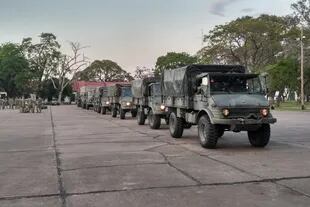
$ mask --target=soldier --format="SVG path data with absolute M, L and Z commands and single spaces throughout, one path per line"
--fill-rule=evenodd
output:
M 36 105 L 36 111 L 37 113 L 41 113 L 42 109 L 42 99 L 40 98 L 39 97 L 36 103 L 37 107 Z

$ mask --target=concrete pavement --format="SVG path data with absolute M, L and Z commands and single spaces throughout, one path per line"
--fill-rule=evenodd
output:
M 198 142 L 196 126 L 186 130 L 182 139 L 174 139 L 170 137 L 167 126 L 163 125 L 160 130 L 151 130 L 148 125 L 140 126 L 130 116 L 125 120 L 84 110 L 73 106 L 55 106 L 39 114 L 21 114 L 16 111 L 0 111 L 0 206 L 59 206 L 66 207 L 155 206 L 254 206 L 310 206 L 310 118 L 309 113 L 289 112 L 277 112 L 273 114 L 278 118 L 278 123 L 272 127 L 272 136 L 270 144 L 264 149 L 253 149 L 248 142 L 246 133 L 235 134 L 228 132 L 219 140 L 218 149 L 210 150 L 201 148 Z

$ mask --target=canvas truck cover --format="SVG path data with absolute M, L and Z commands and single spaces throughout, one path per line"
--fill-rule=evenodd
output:
M 154 83 L 159 81 L 158 77 L 157 79 L 153 77 L 148 77 L 150 78 L 139 79 L 132 81 L 132 85 L 131 89 L 132 91 L 133 97 L 137 98 L 141 98 L 145 97 L 149 95 L 148 92 L 148 86 L 150 83 Z
M 128 83 L 124 83 L 122 84 L 116 84 L 112 86 L 109 86 L 108 89 L 108 96 L 111 97 L 119 97 L 121 94 L 121 87 L 128 87 L 132 85 Z
M 183 97 L 188 96 L 192 96 L 196 92 L 197 88 L 196 76 L 202 73 L 213 73 L 217 72 L 226 73 L 245 73 L 245 67 L 238 65 L 190 65 L 188 66 L 171 70 L 165 70 L 162 75 L 162 92 L 164 96 Z

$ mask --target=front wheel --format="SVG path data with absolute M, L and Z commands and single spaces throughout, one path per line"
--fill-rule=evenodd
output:
M 248 136 L 250 144 L 254 147 L 257 147 L 262 148 L 266 146 L 269 142 L 270 138 L 270 125 L 268 124 L 263 124 L 258 130 L 254 131 L 248 131 Z
M 97 109 L 97 113 L 101 113 L 101 107 L 98 107 Z
M 184 128 L 183 127 L 183 119 L 176 116 L 176 115 L 173 111 L 170 115 L 169 120 L 169 130 L 172 137 L 176 138 L 180 138 L 182 137 Z
M 204 116 L 201 116 L 198 122 L 198 134 L 201 146 L 205 148 L 213 149 L 216 148 L 217 143 L 218 139 L 216 125 L 211 124 L 209 117 L 206 115 L 202 115 Z
M 136 110 L 132 110 L 131 112 L 132 118 L 135 118 L 137 115 L 137 111 Z
M 160 116 L 152 113 L 154 112 L 151 110 L 150 109 L 148 117 L 149 123 L 150 128 L 153 129 L 158 129 L 160 128 L 161 120 Z
M 120 112 L 120 119 L 125 119 L 125 115 L 126 113 L 121 107 Z
M 116 107 L 113 107 L 112 110 L 112 116 L 113 118 L 117 117 L 117 111 Z
M 138 109 L 137 116 L 137 121 L 138 125 L 144 125 L 145 123 L 145 118 L 146 120 L 145 114 L 143 109 L 141 110 L 142 109 Z
M 107 111 L 106 107 L 102 107 L 101 109 L 101 113 L 104 114 L 106 114 L 106 109 Z

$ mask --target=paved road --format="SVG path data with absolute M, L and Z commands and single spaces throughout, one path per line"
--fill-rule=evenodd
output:
M 220 141 L 217 150 L 205 150 L 198 144 L 196 127 L 185 131 L 183 139 L 175 140 L 170 137 L 166 126 L 159 130 L 152 130 L 147 126 L 138 126 L 134 120 L 129 118 L 125 120 L 113 119 L 108 115 L 101 115 L 91 111 L 86 111 L 73 106 L 58 106 L 45 111 L 41 114 L 21 114 L 16 111 L 0 111 L 0 207 L 12 206 L 35 207 L 102 207 L 131 206 L 135 207 L 156 206 L 173 206 L 177 207 L 188 206 L 255 206 L 297 206 L 310 206 L 310 113 L 279 112 L 274 115 L 280 120 L 272 129 L 272 141 L 266 149 L 255 149 L 250 147 L 245 133 L 236 134 L 226 133 Z

